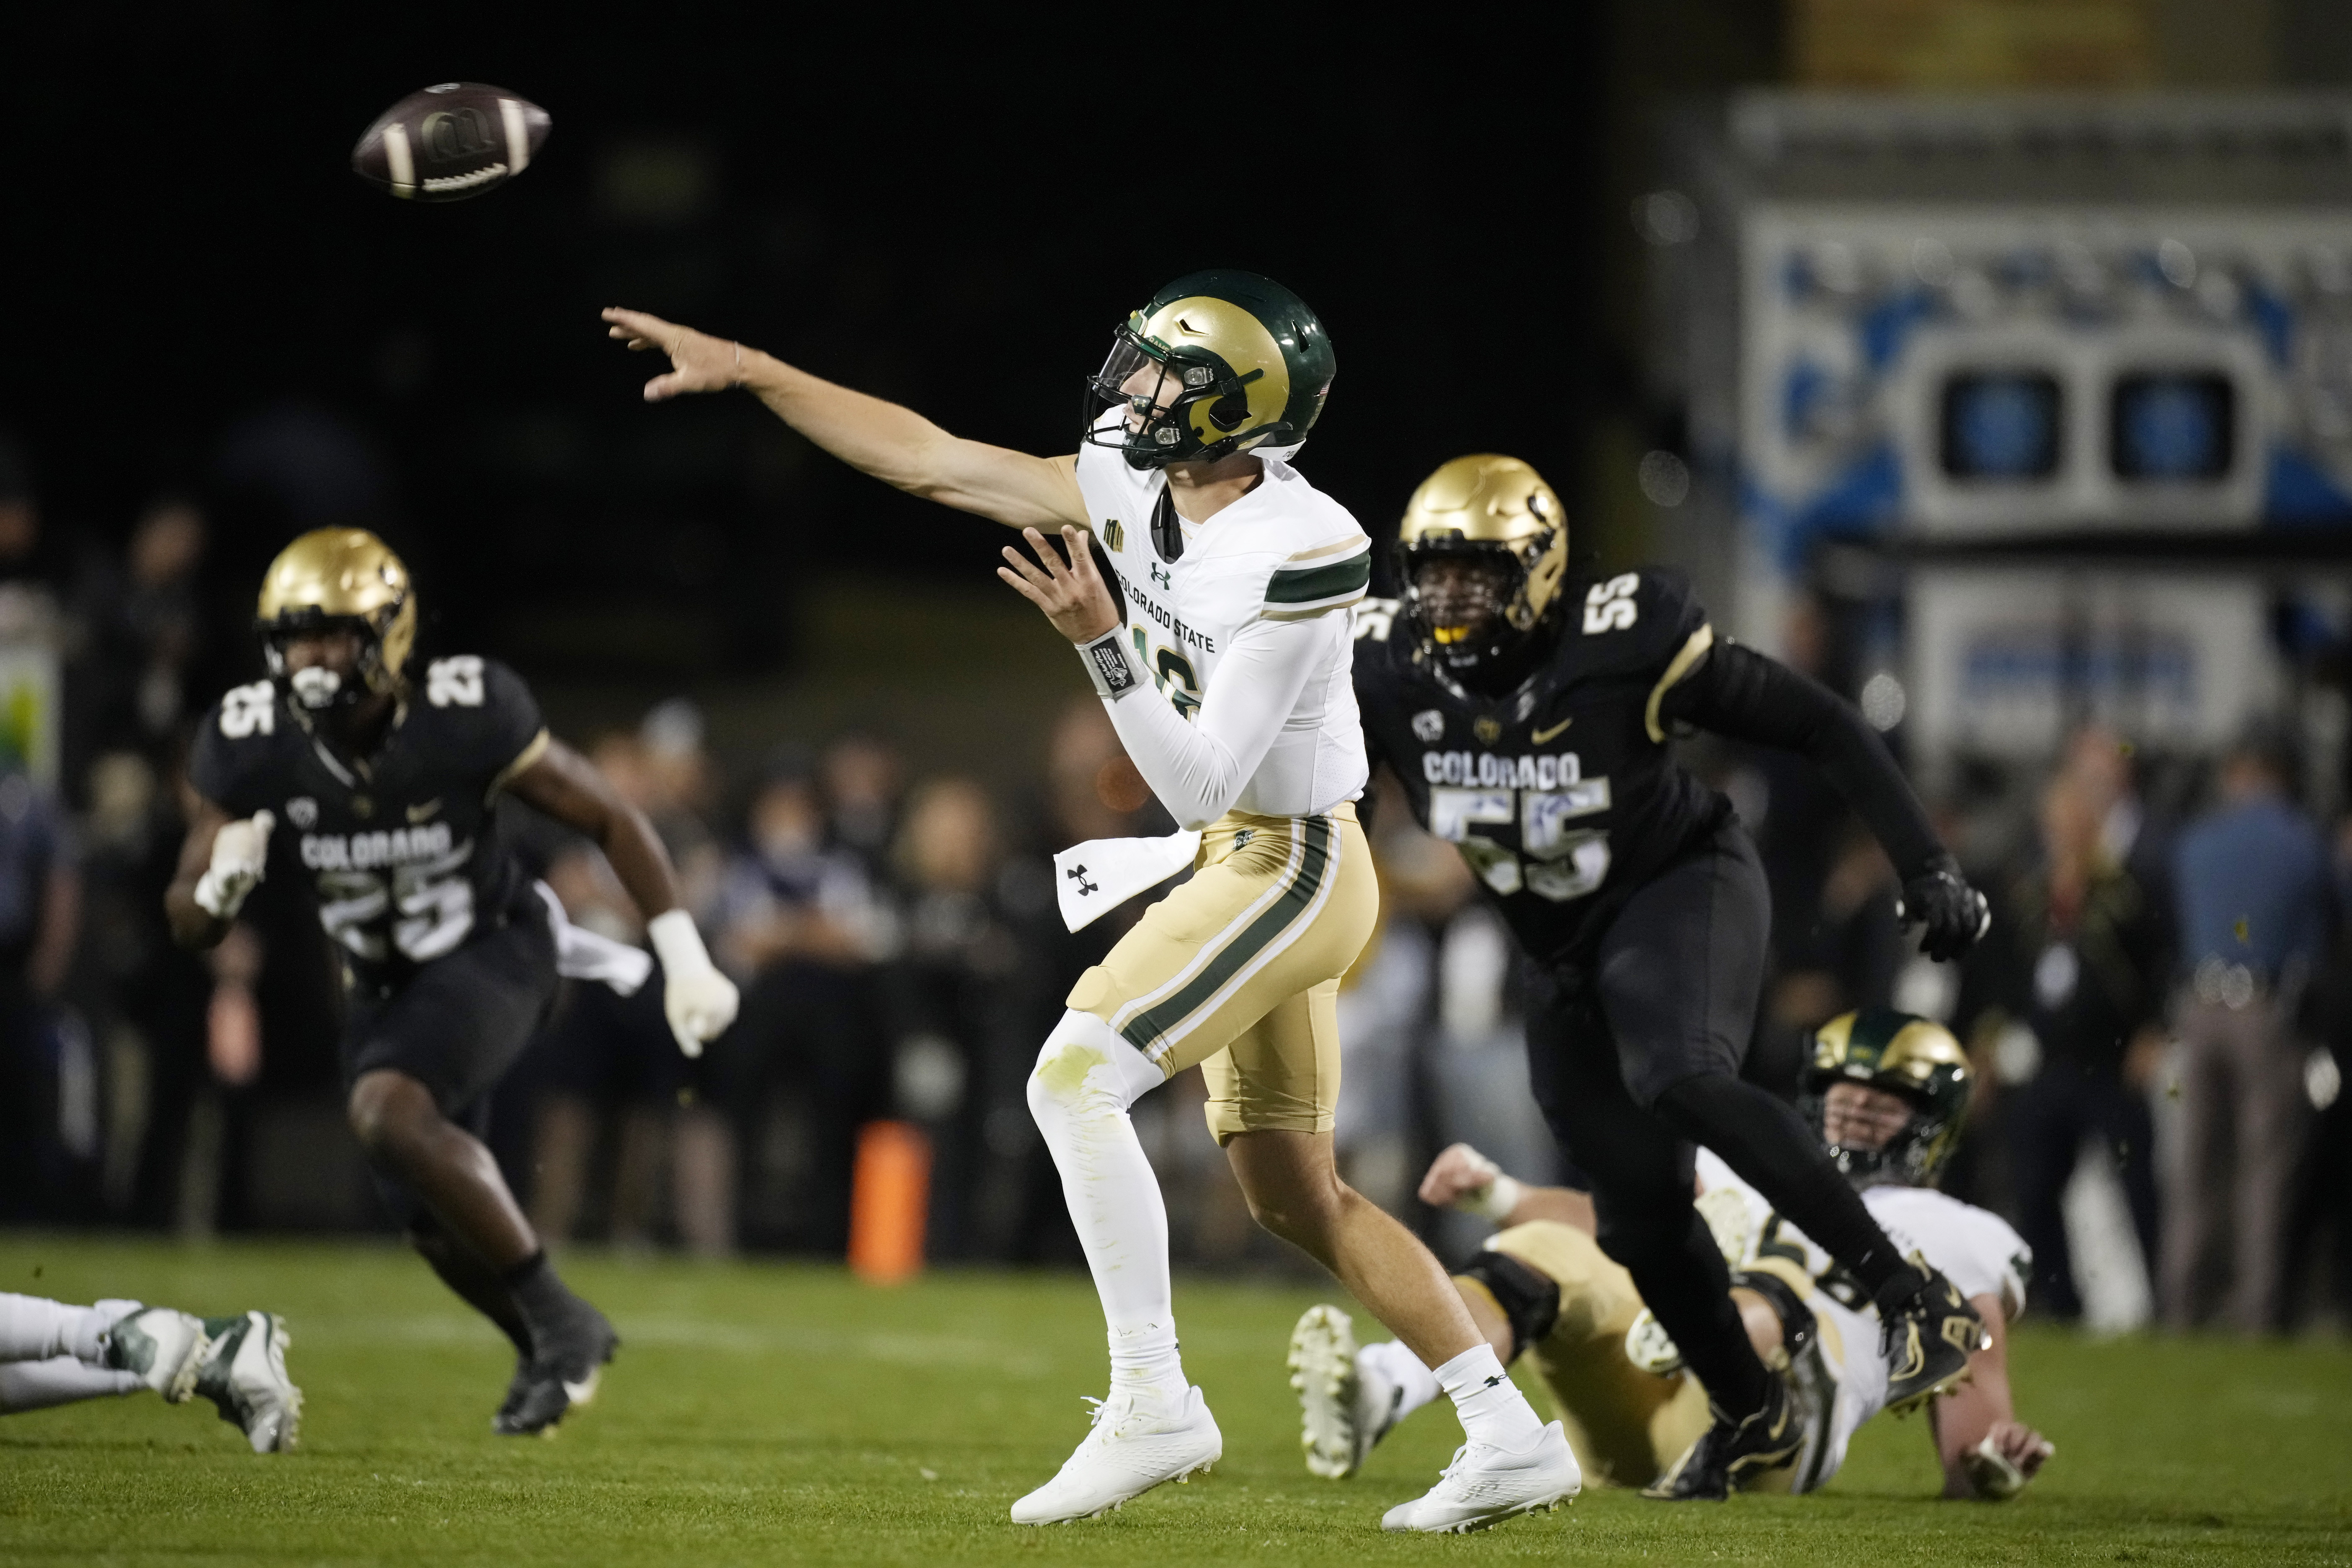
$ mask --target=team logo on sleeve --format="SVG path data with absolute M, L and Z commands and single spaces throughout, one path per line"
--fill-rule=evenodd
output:
M 315 826 L 319 816 L 319 806 L 314 797 L 299 796 L 289 800 L 287 805 L 287 816 L 292 826 L 300 830 L 308 830 Z
M 1411 728 L 1415 737 L 1423 743 L 1433 744 L 1443 738 L 1445 729 L 1445 718 L 1441 710 L 1430 709 L 1415 713 L 1411 720 Z
M 1100 531 L 1109 550 L 1118 552 L 1124 549 L 1124 531 L 1122 522 L 1118 518 L 1105 519 Z

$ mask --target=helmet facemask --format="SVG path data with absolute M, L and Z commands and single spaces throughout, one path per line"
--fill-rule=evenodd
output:
M 290 610 L 257 625 L 268 672 L 291 709 L 302 714 L 322 715 L 353 708 L 371 695 L 397 690 L 398 676 L 386 663 L 384 630 L 397 617 L 397 608 L 388 608 L 373 616 L 329 615 L 311 606 Z M 295 669 L 287 656 L 287 646 L 299 637 L 326 635 L 344 631 L 356 637 L 359 655 L 348 674 L 316 664 Z
M 1540 561 L 1552 545 L 1552 533 L 1545 532 L 1521 545 L 1443 535 L 1423 536 L 1398 547 L 1405 607 L 1419 628 L 1424 656 L 1457 679 L 1475 682 L 1491 674 L 1510 671 L 1532 639 L 1542 616 L 1533 604 L 1531 562 Z
M 1213 354 L 1195 347 L 1163 351 L 1144 342 L 1132 321 L 1119 329 L 1101 370 L 1088 379 L 1082 437 L 1087 444 L 1118 447 L 1133 468 L 1160 468 L 1178 461 L 1212 461 L 1288 432 L 1287 425 L 1254 424 L 1245 387 L 1264 375 L 1258 369 L 1236 375 Z M 1103 418 L 1105 410 L 1123 405 L 1125 419 L 1117 425 Z

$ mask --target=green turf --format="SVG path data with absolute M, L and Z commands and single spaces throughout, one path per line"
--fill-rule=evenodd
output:
M 1350 1483 L 1318 1482 L 1300 1467 L 1281 1355 L 1288 1325 L 1314 1291 L 1187 1280 L 1179 1294 L 1187 1366 L 1214 1402 L 1227 1452 L 1213 1477 L 1157 1491 L 1106 1520 L 1036 1531 L 1005 1522 L 1012 1498 L 1049 1476 L 1086 1426 L 1080 1398 L 1105 1381 L 1098 1318 L 1085 1281 L 1069 1276 L 943 1275 L 899 1290 L 868 1289 L 827 1268 L 572 1258 L 566 1273 L 608 1310 L 628 1342 L 598 1402 L 550 1441 L 496 1439 L 486 1425 L 511 1366 L 501 1342 L 403 1254 L 362 1246 L 205 1247 L 0 1237 L 0 1289 L 81 1300 L 127 1294 L 214 1312 L 262 1304 L 288 1314 L 309 1409 L 299 1453 L 258 1459 L 204 1405 L 174 1409 L 144 1395 L 0 1419 L 0 1563 L 253 1562 L 557 1564 L 767 1562 L 1350 1563 L 1376 1559 L 1692 1563 L 2352 1562 L 2352 1352 L 2339 1345 L 2090 1341 L 2028 1329 L 2013 1340 L 2025 1413 L 2056 1440 L 2060 1454 L 2033 1491 L 2007 1507 L 1935 1502 L 1936 1470 L 1919 1423 L 1875 1423 L 1825 1495 L 1670 1508 L 1597 1490 L 1563 1511 L 1460 1540 L 1383 1537 L 1380 1511 L 1425 1488 L 1459 1437 L 1449 1413 L 1433 1408 L 1407 1424 Z

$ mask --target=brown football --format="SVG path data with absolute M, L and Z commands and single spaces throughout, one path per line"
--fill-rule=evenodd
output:
M 399 101 L 370 126 L 352 150 L 353 172 L 399 198 L 435 202 L 463 200 L 484 194 L 523 172 L 538 156 L 552 124 L 549 114 L 534 103 L 504 89 L 478 83 L 449 82 L 427 88 Z

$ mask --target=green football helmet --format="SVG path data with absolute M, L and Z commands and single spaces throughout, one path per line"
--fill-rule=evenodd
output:
M 1191 274 L 1166 285 L 1120 327 L 1102 370 L 1088 380 L 1082 437 L 1088 444 L 1119 448 L 1131 467 L 1145 470 L 1181 461 L 1208 461 L 1251 450 L 1286 456 L 1300 447 L 1323 408 L 1336 364 L 1328 335 L 1316 314 L 1286 288 L 1253 272 L 1220 268 Z M 1120 420 L 1103 416 L 1109 407 L 1124 410 Z
M 1931 1020 L 1889 1008 L 1869 1008 L 1831 1019 L 1815 1034 L 1813 1058 L 1805 1078 L 1805 1108 L 1810 1122 L 1843 1173 L 1857 1188 L 1893 1184 L 1932 1187 L 1958 1142 L 1973 1087 L 1966 1053 L 1949 1030 Z M 1825 1126 L 1827 1094 L 1839 1082 L 1857 1083 L 1901 1097 L 1913 1107 L 1909 1121 L 1877 1150 L 1843 1146 L 1829 1140 Z

